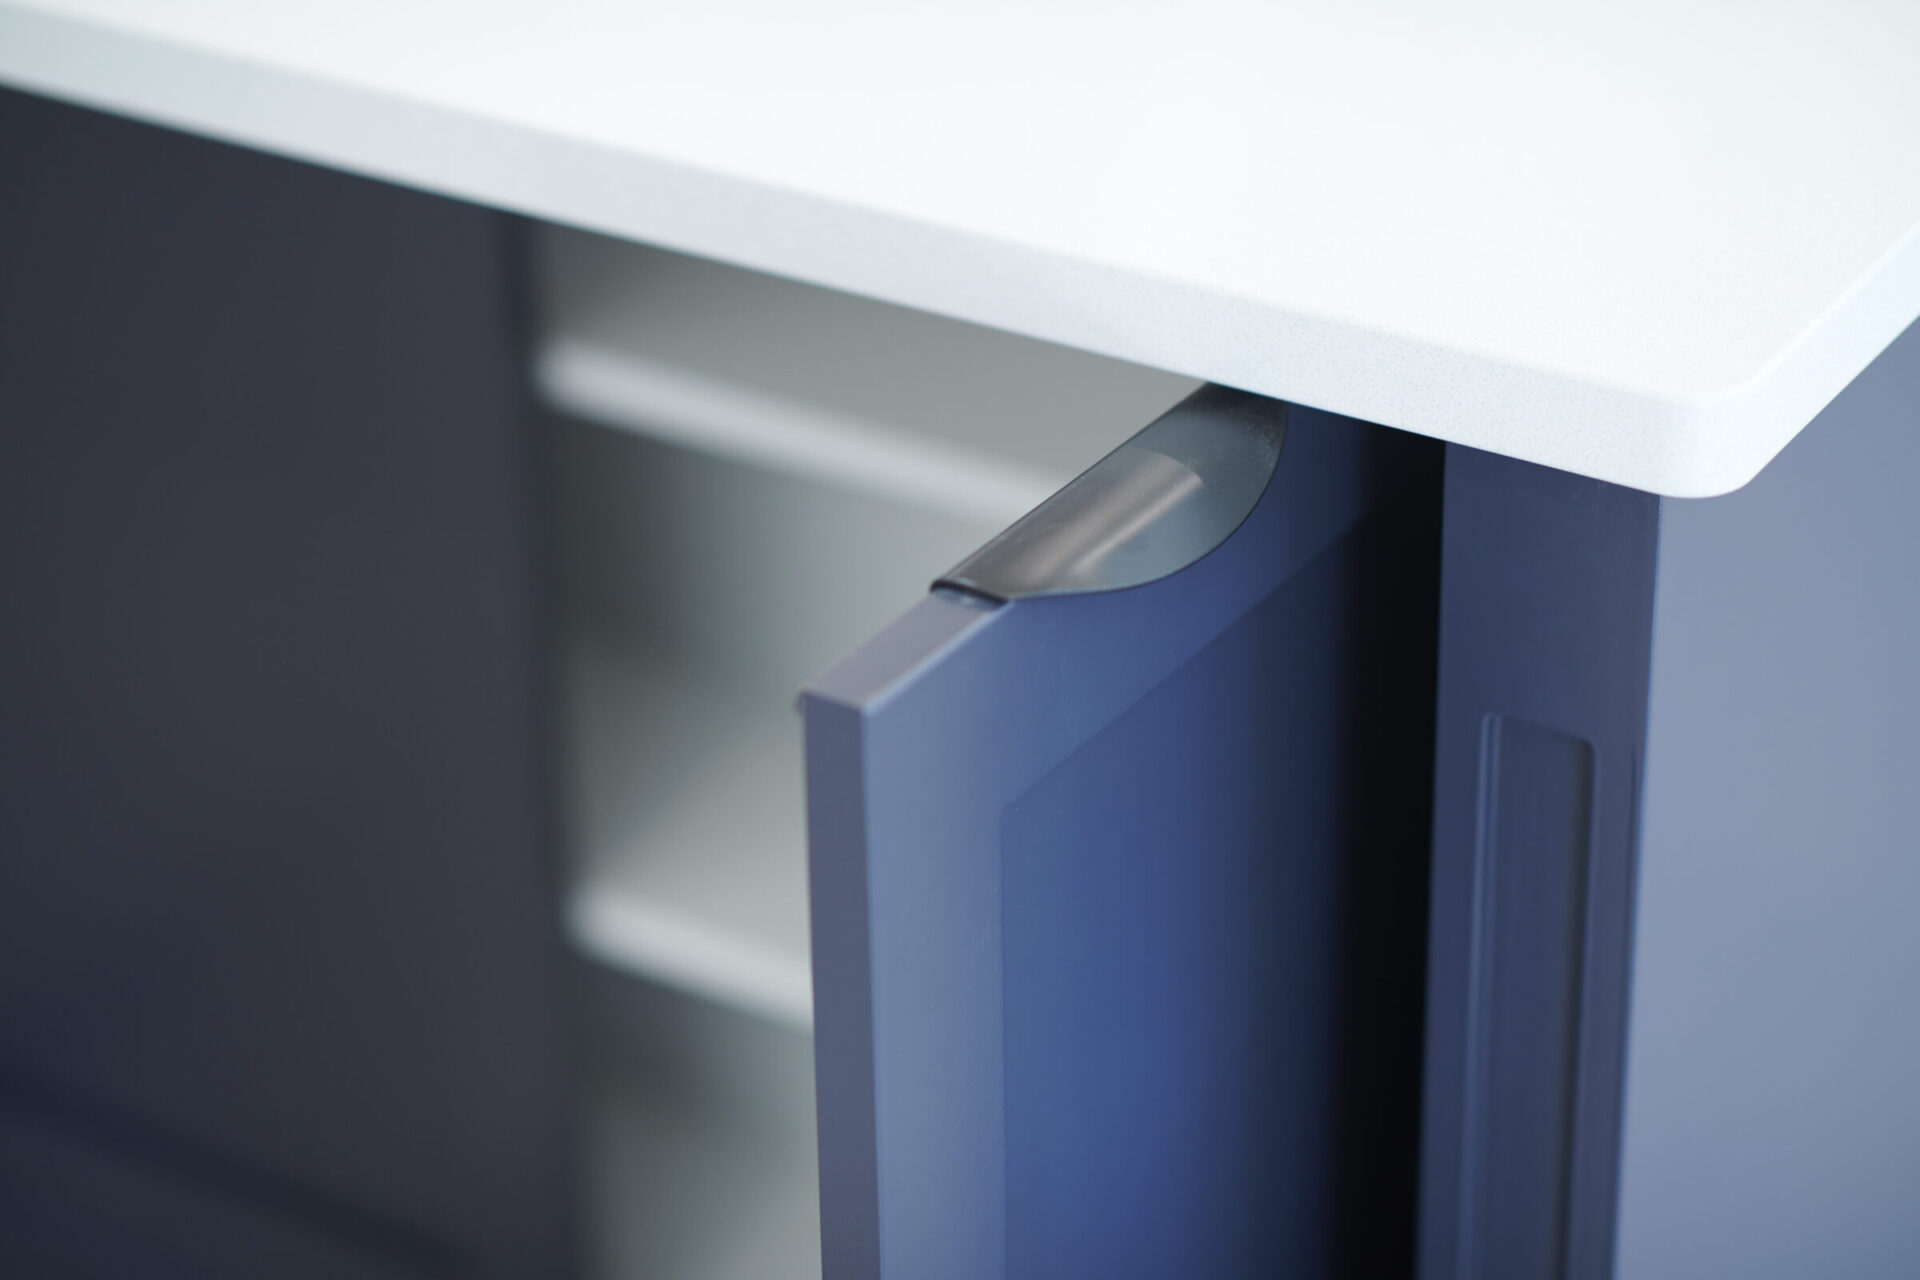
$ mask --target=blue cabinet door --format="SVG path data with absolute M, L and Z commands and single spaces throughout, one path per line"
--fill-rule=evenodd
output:
M 825 1274 L 936 1279 L 1381 1274 L 1411 1265 L 1437 567 L 1437 451 L 1429 442 L 1211 387 L 1177 407 L 941 580 L 917 606 L 805 691 Z

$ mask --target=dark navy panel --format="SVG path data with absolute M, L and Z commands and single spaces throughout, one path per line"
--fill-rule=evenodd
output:
M 453 1273 L 458 1265 L 442 1242 L 299 1185 L 277 1185 L 258 1168 L 236 1166 L 218 1151 L 151 1130 L 138 1116 L 75 1108 L 14 1078 L 0 1094 L 0 1203 L 5 1209 L 0 1234 L 0 1276 L 29 1280 L 73 1276 L 176 1280 L 263 1276 L 296 1280 L 354 1277 L 369 1280 L 424 1280 Z
M 1385 1274 L 1410 1265 L 1430 736 L 1437 460 L 1431 446 L 1325 415 L 1296 410 L 1273 484 L 1244 525 L 1213 553 L 1168 578 L 1122 591 L 999 603 L 938 592 L 807 691 L 808 765 L 826 1265 L 829 1276 L 981 1277 Z
M 545 854 L 530 435 L 520 410 L 513 222 L 497 214 L 15 94 L 0 94 L 0 1273 L 101 1276 L 555 1275 L 568 1265 L 562 957 Z
M 1645 739 L 1658 500 L 1649 495 L 1473 450 L 1450 446 L 1447 455 L 1436 745 L 1420 1257 L 1422 1280 L 1533 1276 L 1601 1280 L 1611 1268 L 1640 783 Z

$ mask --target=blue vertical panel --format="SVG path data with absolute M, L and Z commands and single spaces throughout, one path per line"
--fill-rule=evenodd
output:
M 1610 1274 L 1640 781 L 1644 752 L 1658 499 L 1646 494 L 1473 450 L 1450 446 L 1446 466 L 1422 1166 L 1420 1273 L 1424 1280 L 1598 1279 Z
M 824 1247 L 831 1277 L 1160 1277 L 1362 1273 L 1409 1234 L 1431 714 L 1434 449 L 1345 419 L 1296 410 L 1272 482 L 1232 537 L 1184 569 L 1128 589 L 999 601 L 941 589 L 806 693 Z
M 1748 487 L 1716 500 L 1668 503 L 1662 525 L 1623 1156 L 1618 1275 L 1629 1280 L 1715 1275 L 1771 1280 L 1810 1276 L 1909 1277 L 1920 1273 L 1920 840 L 1913 799 L 1920 766 L 1920 560 L 1920 326 L 1909 328 Z

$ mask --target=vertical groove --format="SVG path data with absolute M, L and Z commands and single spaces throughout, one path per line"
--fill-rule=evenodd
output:
M 1460 1244 L 1461 1274 L 1498 1280 L 1565 1276 L 1587 913 L 1593 791 L 1593 751 L 1589 743 L 1565 733 L 1491 715 L 1483 721 L 1469 1016 L 1467 1130 L 1462 1143 L 1466 1194 Z

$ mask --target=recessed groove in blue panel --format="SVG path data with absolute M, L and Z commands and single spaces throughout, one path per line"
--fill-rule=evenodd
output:
M 1471 1206 L 1463 1239 L 1463 1274 L 1494 1280 L 1539 1280 L 1564 1275 L 1593 802 L 1594 754 L 1590 744 L 1572 735 L 1519 720 L 1489 716 L 1483 726 L 1478 893 L 1471 1020 L 1475 1124 L 1466 1149 Z

